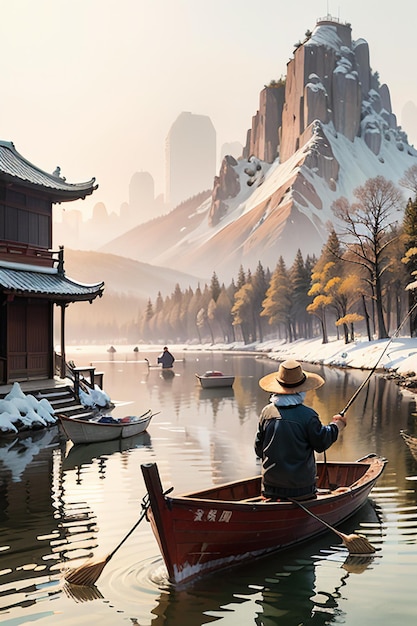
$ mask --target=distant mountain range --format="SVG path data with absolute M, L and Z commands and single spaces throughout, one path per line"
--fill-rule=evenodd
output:
M 84 251 L 65 249 L 65 271 L 68 277 L 83 283 L 92 284 L 105 280 L 105 294 L 121 294 L 131 297 L 145 305 L 150 297 L 154 303 L 159 291 L 165 297 L 173 292 L 176 282 L 184 290 L 191 286 L 194 290 L 201 281 L 193 275 L 136 261 L 126 257 L 92 251 Z
M 286 77 L 273 82 L 262 90 L 258 110 L 252 120 L 242 158 L 225 157 L 211 193 L 192 202 L 184 203 L 166 215 L 141 225 L 105 244 L 100 251 L 180 272 L 209 278 L 215 270 L 220 280 L 225 282 L 236 277 L 240 266 L 254 271 L 259 261 L 273 271 L 281 254 L 291 264 L 299 247 L 303 254 L 319 254 L 328 234 L 328 223 L 336 222 L 331 210 L 332 203 L 343 195 L 352 202 L 354 189 L 364 184 L 366 180 L 380 175 L 397 184 L 408 168 L 417 163 L 417 151 L 408 142 L 407 135 L 398 125 L 392 109 L 388 86 L 380 83 L 378 73 L 371 70 L 368 43 L 363 39 L 352 41 L 350 25 L 329 17 L 318 22 L 312 32 L 307 32 L 303 41 L 298 44 L 288 65 Z M 164 274 L 161 270 L 157 272 L 161 280 Z

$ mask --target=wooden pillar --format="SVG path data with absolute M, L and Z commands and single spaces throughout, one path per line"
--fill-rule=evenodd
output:
M 61 354 L 60 375 L 61 379 L 66 377 L 66 365 L 65 342 L 65 310 L 66 306 L 64 302 L 60 304 L 61 312 Z

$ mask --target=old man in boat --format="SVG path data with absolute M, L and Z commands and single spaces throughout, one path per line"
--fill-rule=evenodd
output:
M 168 369 L 172 368 L 175 360 L 174 356 L 169 351 L 167 346 L 165 346 L 161 355 L 158 357 L 157 362 L 158 364 L 162 364 L 162 369 Z
M 261 411 L 255 442 L 255 453 L 262 461 L 262 494 L 265 498 L 274 500 L 290 498 L 297 499 L 308 499 L 316 496 L 316 467 L 315 452 L 324 452 L 337 440 L 339 433 L 346 427 L 346 418 L 340 414 L 334 415 L 332 422 L 328 425 L 322 424 L 317 413 L 311 408 L 303 404 L 306 392 L 321 387 L 325 382 L 323 378 L 317 374 L 303 371 L 301 364 L 294 360 L 287 360 L 281 364 L 278 371 L 267 375 L 260 379 L 259 384 L 262 389 L 271 393 L 270 402 Z

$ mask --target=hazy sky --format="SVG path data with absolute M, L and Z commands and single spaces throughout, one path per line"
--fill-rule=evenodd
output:
M 417 3 L 413 0 L 397 0 L 394 4 L 383 0 L 295 0 L 288 2 L 277 0 L 38 0 L 0 0 L 1 13 L 0 30 L 0 139 L 13 141 L 17 150 L 36 165 L 51 173 L 58 164 L 68 182 L 81 182 L 96 176 L 99 187 L 92 197 L 70 207 L 84 209 L 86 217 L 95 203 L 103 201 L 109 211 L 118 211 L 121 203 L 128 200 L 128 188 L 131 177 L 137 171 L 149 171 L 154 178 L 156 194 L 163 193 L 165 185 L 165 139 L 172 124 L 183 110 L 209 116 L 216 130 L 218 153 L 223 143 L 237 141 L 244 145 L 247 130 L 258 107 L 259 93 L 265 84 L 286 74 L 286 64 L 292 56 L 294 44 L 303 39 L 306 31 L 314 28 L 317 18 L 330 14 L 352 24 L 352 39 L 363 38 L 369 42 L 371 67 L 390 88 L 393 110 L 401 124 L 401 111 L 407 101 L 417 102 L 416 57 Z M 417 139 L 408 131 L 414 144 Z

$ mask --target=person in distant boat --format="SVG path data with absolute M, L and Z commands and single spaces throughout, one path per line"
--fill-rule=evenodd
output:
M 157 362 L 158 364 L 162 364 L 162 369 L 167 369 L 172 368 L 175 360 L 174 356 L 169 352 L 168 347 L 165 346 L 161 355 L 158 357 Z
M 289 498 L 300 500 L 316 497 L 316 466 L 315 453 L 325 452 L 337 439 L 339 434 L 346 426 L 346 418 L 340 414 L 334 415 L 331 423 L 327 425 L 322 424 L 317 413 L 311 408 L 303 404 L 306 392 L 321 387 L 325 382 L 323 378 L 317 374 L 303 371 L 301 364 L 294 360 L 287 360 L 280 364 L 278 371 L 267 375 L 260 379 L 259 386 L 266 391 L 271 392 L 270 403 L 262 409 L 254 444 L 255 452 L 262 462 L 262 495 L 267 499 L 275 500 Z

